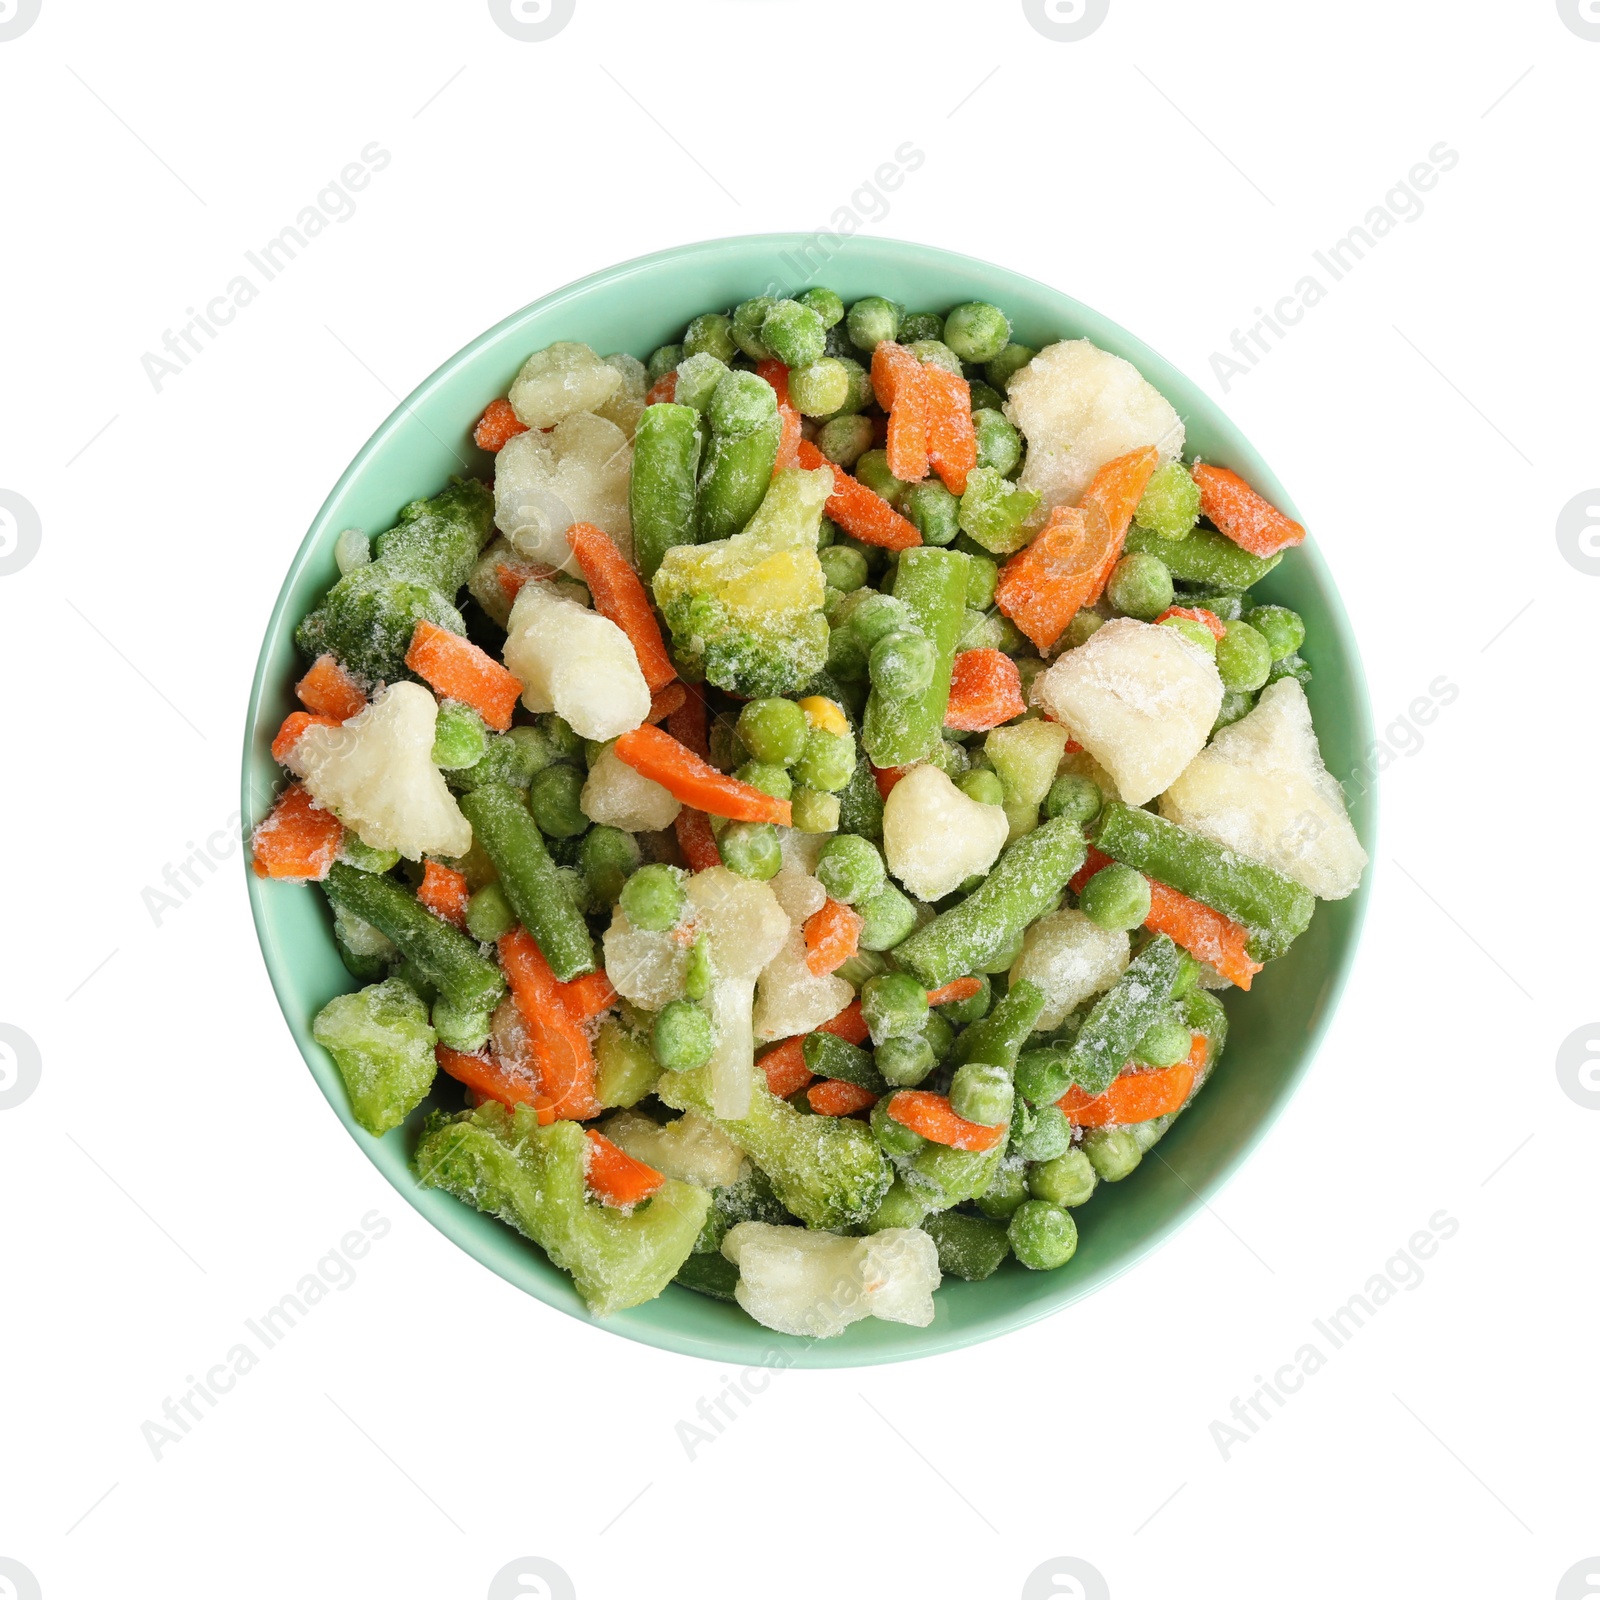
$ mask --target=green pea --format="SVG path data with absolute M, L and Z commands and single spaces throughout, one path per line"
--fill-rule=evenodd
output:
M 887 880 L 875 893 L 853 907 L 863 918 L 860 940 L 861 948 L 868 951 L 884 951 L 892 949 L 909 937 L 916 924 L 916 913 L 911 901 Z
M 982 611 L 986 610 L 993 604 L 999 571 L 998 564 L 986 555 L 969 556 L 966 601 L 968 607 Z
M 646 375 L 652 384 L 676 369 L 685 356 L 685 350 L 683 344 L 665 344 L 656 348 L 651 354 L 646 364 Z
M 1086 825 L 1098 814 L 1103 804 L 1103 796 L 1097 785 L 1087 778 L 1070 774 L 1063 774 L 1054 780 L 1044 802 L 1044 811 L 1047 818 L 1065 817 L 1081 825 Z
M 487 748 L 487 730 L 482 718 L 474 709 L 458 701 L 446 700 L 439 707 L 435 725 L 435 736 L 431 754 L 433 764 L 443 770 L 459 770 L 474 766 L 483 756 Z
M 928 1011 L 926 990 L 910 973 L 887 973 L 869 980 L 863 987 L 860 996 L 863 1015 L 875 1044 L 894 1037 L 914 1037 L 919 1036 Z
M 1069 1212 L 1041 1200 L 1031 1199 L 1022 1204 L 1011 1217 L 1008 1226 L 1008 1238 L 1017 1260 L 1024 1266 L 1034 1270 L 1055 1270 L 1071 1259 L 1077 1244 L 1076 1224 Z
M 1200 511 L 1200 490 L 1181 460 L 1159 465 L 1149 480 L 1135 513 L 1135 522 L 1166 539 L 1177 540 L 1187 535 L 1195 527 Z
M 1239 621 L 1224 623 L 1225 632 L 1216 647 L 1216 665 L 1225 690 L 1245 692 L 1257 690 L 1266 683 L 1273 661 L 1272 651 L 1265 637 L 1249 623 Z
M 848 374 L 840 362 L 824 356 L 806 365 L 794 368 L 789 374 L 789 399 L 803 415 L 817 417 L 830 416 L 847 402 L 850 387 Z
M 838 526 L 828 517 L 824 516 L 819 519 L 816 547 L 819 551 L 830 546 L 835 543 L 839 535 Z
M 1141 1036 L 1133 1051 L 1134 1057 L 1145 1065 L 1155 1068 L 1166 1068 L 1174 1066 L 1188 1057 L 1192 1046 L 1191 1031 L 1175 1020 L 1169 1019 L 1156 1023 Z
M 770 823 L 733 822 L 722 833 L 718 845 L 724 865 L 739 875 L 764 882 L 774 876 L 783 868 L 782 847 L 775 827 Z
M 867 451 L 858 458 L 854 475 L 859 481 L 897 509 L 907 486 L 905 482 L 895 477 L 889 469 L 885 450 L 880 448 Z
M 795 764 L 794 773 L 799 782 L 812 789 L 837 794 L 848 785 L 854 772 L 856 757 L 855 742 L 851 733 L 833 734 L 824 729 L 812 728 L 807 735 L 804 752 Z
M 690 948 L 685 971 L 684 987 L 686 998 L 695 1001 L 703 1000 L 709 995 L 715 976 L 709 938 L 703 934 L 696 937 Z
M 1150 911 L 1150 892 L 1148 880 L 1132 868 L 1114 863 L 1093 875 L 1085 885 L 1079 899 L 1079 909 L 1096 925 L 1108 930 L 1131 930 L 1142 925 Z
M 880 640 L 895 632 L 915 629 L 917 625 L 909 608 L 904 601 L 887 594 L 874 592 L 861 596 L 849 613 L 849 626 L 853 635 L 863 648 L 870 650 Z
M 859 414 L 876 402 L 868 369 L 851 355 L 830 352 L 830 358 L 834 360 L 844 369 L 849 385 L 846 398 L 836 410 L 835 416 Z
M 569 761 L 578 759 L 582 752 L 583 742 L 581 738 L 562 717 L 552 712 L 543 714 L 539 719 L 538 726 L 553 761 Z M 513 729 L 511 735 L 513 739 L 519 730 Z
M 1107 598 L 1114 609 L 1125 615 L 1150 622 L 1173 603 L 1174 588 L 1170 570 L 1158 557 L 1142 553 L 1132 553 L 1122 557 L 1113 568 L 1106 590 Z
M 977 413 L 986 410 L 999 411 L 1004 402 L 1004 395 L 987 383 L 980 380 L 971 380 L 969 384 L 970 406 L 975 422 Z
M 950 544 L 958 534 L 959 500 L 936 479 L 932 478 L 907 486 L 902 493 L 899 510 L 917 528 L 925 545 L 942 546 Z
M 847 594 L 865 586 L 868 578 L 868 564 L 865 556 L 848 544 L 840 543 L 819 551 L 818 555 L 827 585 Z
M 997 1171 L 989 1188 L 975 1203 L 982 1215 L 996 1221 L 1007 1222 L 1028 1198 L 1026 1175 L 1021 1167 L 1002 1165 Z
M 926 1143 L 923 1137 L 888 1115 L 889 1097 L 885 1096 L 876 1101 L 869 1115 L 869 1125 L 881 1149 L 888 1155 L 906 1157 L 916 1155 Z
M 1010 1117 L 1014 1096 L 1010 1075 L 1004 1066 L 994 1063 L 969 1061 L 958 1068 L 953 1077 L 949 1093 L 952 1109 L 968 1121 L 988 1127 L 996 1126 Z
M 1087 642 L 1108 619 L 1089 609 L 1081 609 L 1074 616 L 1063 637 L 1063 646 L 1067 649 L 1074 649 Z
M 826 329 L 831 329 L 841 321 L 845 314 L 844 302 L 836 292 L 823 287 L 814 287 L 806 290 L 796 297 L 799 303 L 807 307 L 817 315 Z
M 799 786 L 794 790 L 791 802 L 791 824 L 797 831 L 815 834 L 834 833 L 840 827 L 841 803 L 839 795 Z
M 913 1228 L 919 1226 L 928 1216 L 928 1202 L 907 1186 L 903 1179 L 897 1177 L 865 1226 L 866 1233 L 873 1233 L 890 1228 Z
M 1084 1204 L 1092 1195 L 1098 1183 L 1098 1177 L 1087 1155 L 1080 1149 L 1068 1148 L 1053 1158 L 1042 1162 L 1028 1173 L 1027 1184 L 1029 1192 L 1035 1199 L 1061 1207 L 1074 1207 Z
M 675 927 L 681 920 L 688 905 L 683 885 L 686 875 L 682 869 L 664 864 L 651 864 L 638 869 L 624 882 L 619 895 L 620 909 L 632 925 L 645 931 L 660 932 Z
M 1007 477 L 1016 469 L 1022 459 L 1023 447 L 1020 432 L 997 410 L 983 410 L 972 413 L 977 446 L 977 465 L 984 467 L 991 467 Z
M 797 300 L 774 301 L 761 324 L 759 339 L 771 352 L 793 370 L 804 369 L 822 360 L 825 352 L 826 328 L 817 312 Z
M 1273 605 L 1255 606 L 1244 612 L 1242 620 L 1262 635 L 1268 646 L 1274 663 L 1297 653 L 1305 641 L 1306 632 L 1303 620 L 1296 612 L 1284 607 Z
M 1003 394 L 1007 392 L 1011 377 L 1021 368 L 1032 360 L 1037 351 L 1023 344 L 1013 342 L 1008 344 L 985 365 L 985 377 L 988 383 Z
M 954 1045 L 955 1031 L 949 1022 L 935 1010 L 930 1010 L 921 1037 L 927 1043 L 937 1062 L 942 1062 L 948 1057 Z
M 994 772 L 982 769 L 968 772 L 957 780 L 957 787 L 971 799 L 987 805 L 1004 805 L 1004 791 L 1002 782 Z
M 396 866 L 400 858 L 398 850 L 383 850 L 367 845 L 352 830 L 346 830 L 342 837 L 338 858 L 360 871 L 382 874 L 386 874 Z
M 980 984 L 978 992 L 967 999 L 947 1002 L 938 1008 L 940 1014 L 950 1022 L 960 1028 L 981 1020 L 988 1014 L 992 1000 L 992 986 L 989 976 L 978 974 L 977 978 Z
M 998 307 L 986 302 L 974 301 L 955 306 L 944 320 L 943 339 L 963 361 L 978 364 L 994 361 L 1008 345 L 1011 330 L 1009 319 Z
M 627 879 L 640 865 L 640 848 L 631 833 L 613 827 L 596 825 L 583 837 L 580 864 L 589 890 L 596 902 L 605 905 L 615 904 Z
M 882 340 L 896 340 L 900 331 L 902 310 L 896 303 L 877 296 L 869 296 L 857 301 L 849 308 L 846 324 L 850 340 L 857 348 L 870 354 Z
M 535 776 L 530 786 L 528 806 L 542 833 L 554 838 L 572 838 L 583 832 L 590 825 L 579 804 L 585 777 L 574 767 L 564 763 L 549 767 Z
M 841 834 L 824 846 L 816 865 L 816 875 L 830 898 L 849 904 L 868 898 L 882 886 L 886 877 L 884 862 L 876 846 L 866 839 L 855 834 Z
M 1125 1127 L 1095 1128 L 1088 1130 L 1081 1146 L 1099 1178 L 1107 1182 L 1117 1182 L 1129 1175 L 1141 1163 L 1143 1151 L 1132 1129 Z
M 804 752 L 809 725 L 806 715 L 794 701 L 778 697 L 765 697 L 748 702 L 739 713 L 736 729 L 739 740 L 757 761 L 782 767 L 792 764 Z
M 932 682 L 938 664 L 936 645 L 924 634 L 903 629 L 885 635 L 873 646 L 869 658 L 869 672 L 873 686 L 886 695 L 909 698 L 922 694 Z
M 685 359 L 700 355 L 708 355 L 725 364 L 731 362 L 739 352 L 730 318 L 720 313 L 708 313 L 695 317 L 687 326 L 682 345 Z
M 734 310 L 730 329 L 732 338 L 739 350 L 754 361 L 768 359 L 774 352 L 762 341 L 762 332 L 766 317 L 775 303 L 770 297 L 758 296 L 740 303 Z
M 656 1060 L 663 1069 L 671 1071 L 690 1071 L 705 1066 L 710 1060 L 714 1046 L 714 1030 L 710 1016 L 698 1006 L 687 1000 L 675 1000 L 668 1003 L 657 1016 L 652 1031 L 652 1050 Z
M 962 367 L 960 359 L 949 347 L 936 337 L 931 337 L 908 342 L 907 347 L 924 365 L 936 366 L 958 377 L 962 375 Z
M 822 454 L 831 462 L 850 472 L 862 454 L 870 448 L 873 430 L 869 420 L 858 415 L 837 416 L 825 423 L 818 433 L 816 443 Z
M 793 782 L 786 767 L 780 764 L 749 760 L 735 770 L 734 776 L 741 781 L 776 799 L 785 800 L 792 798 Z
M 518 921 L 503 890 L 497 881 L 484 886 L 472 894 L 468 901 L 466 915 L 467 928 L 472 937 L 481 942 L 492 943 L 515 926 Z
M 1297 652 L 1274 662 L 1267 680 L 1269 685 L 1285 677 L 1293 677 L 1303 686 L 1309 685 L 1312 675 L 1310 667 Z
M 893 1087 L 913 1087 L 923 1081 L 934 1069 L 937 1063 L 934 1051 L 926 1039 L 920 1034 L 914 1037 L 895 1037 L 886 1039 L 874 1049 L 873 1058 L 877 1071 Z
M 1243 691 L 1225 691 L 1217 716 L 1212 728 L 1212 734 L 1247 715 L 1255 704 L 1255 694 Z
M 1216 652 L 1216 640 L 1209 627 L 1196 619 L 1180 616 L 1170 616 L 1162 619 L 1159 625 L 1170 628 L 1179 633 L 1207 654 L 1214 657 Z
M 1060 1157 L 1071 1145 L 1072 1131 L 1064 1113 L 1056 1105 L 1047 1103 L 1034 1109 L 1031 1125 L 1020 1141 L 1015 1144 L 1016 1153 L 1030 1161 L 1048 1162 Z M 1051 1195 L 1038 1195 L 1039 1198 L 1052 1199 Z

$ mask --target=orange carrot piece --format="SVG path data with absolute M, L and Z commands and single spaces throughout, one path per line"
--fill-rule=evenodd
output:
M 1027 708 L 1021 692 L 1020 675 L 1015 662 L 1001 651 L 994 649 L 976 649 L 958 653 L 954 659 L 951 686 L 944 726 L 963 731 L 987 731 L 1024 713 Z
M 771 1093 L 779 1098 L 786 1099 L 811 1082 L 814 1075 L 805 1064 L 803 1054 L 804 1036 L 795 1036 L 783 1041 L 758 1059 L 757 1064 L 765 1073 L 767 1085 Z
M 889 339 L 879 342 L 871 357 L 871 378 L 876 399 L 889 416 L 886 446 L 887 462 L 890 472 L 902 481 L 913 482 L 925 478 L 929 470 L 929 437 L 930 391 L 922 363 L 911 351 Z
M 510 728 L 514 709 L 522 693 L 522 684 L 513 674 L 473 643 L 423 618 L 418 620 L 404 662 L 442 697 L 457 700 L 477 711 L 488 726 L 502 733 Z
M 686 806 L 679 814 L 674 825 L 676 837 L 686 863 L 691 871 L 697 872 L 721 865 L 720 852 L 706 813 Z
M 589 1148 L 586 1153 L 585 1174 L 587 1185 L 604 1205 L 619 1208 L 630 1208 L 647 1199 L 661 1188 L 665 1180 L 661 1173 L 633 1157 L 597 1131 L 589 1128 L 586 1133 Z
M 604 970 L 600 969 L 558 986 L 563 1004 L 570 1015 L 578 1022 L 585 1022 L 604 1013 L 617 1003 L 618 994 Z
M 526 561 L 502 562 L 496 564 L 496 579 L 508 602 L 514 603 L 522 587 L 529 581 L 550 579 L 556 576 L 557 569 L 546 564 Z
M 317 806 L 304 786 L 296 782 L 283 791 L 264 820 L 252 832 L 252 866 L 257 876 L 299 881 L 324 879 L 339 852 L 344 829 L 336 815 Z
M 805 921 L 804 936 L 807 951 L 806 965 L 813 976 L 822 977 L 832 973 L 857 953 L 864 919 L 848 905 L 829 897 L 823 907 Z
M 674 682 L 653 693 L 650 711 L 646 718 L 647 723 L 658 724 L 668 719 L 683 706 L 687 698 L 684 686 L 678 682 Z
M 887 800 L 894 786 L 912 769 L 908 766 L 898 767 L 880 768 L 872 766 L 872 775 L 882 799 Z
M 296 695 L 310 712 L 342 722 L 358 714 L 366 705 L 366 697 L 360 686 L 331 653 L 325 653 L 318 657 L 296 686 Z
M 1191 472 L 1200 489 L 1202 512 L 1225 536 L 1250 553 L 1263 558 L 1271 557 L 1286 548 L 1301 544 L 1306 536 L 1304 527 L 1277 509 L 1232 470 L 1198 463 Z
M 995 603 L 1043 654 L 1053 649 L 1077 611 L 1090 602 L 1090 597 L 1100 583 L 1106 555 L 1104 537 L 1097 539 L 1084 514 L 1077 508 L 1056 506 L 1039 534 L 1002 566 L 995 592 Z
M 502 397 L 490 402 L 474 428 L 474 441 L 480 448 L 496 453 L 513 437 L 528 430 L 517 418 L 508 400 Z
M 923 379 L 928 396 L 928 447 L 930 460 L 940 479 L 951 493 L 958 496 L 965 492 L 968 474 L 977 466 L 977 442 L 971 412 L 970 384 L 959 375 L 930 364 L 923 368 Z
M 983 988 L 982 981 L 975 977 L 968 976 L 955 979 L 937 989 L 928 992 L 927 1000 L 930 1008 L 948 1003 L 963 1001 L 977 995 Z
M 649 688 L 654 692 L 672 682 L 678 676 L 669 657 L 648 594 L 634 569 L 604 530 L 579 521 L 569 528 L 566 536 L 591 591 L 595 610 L 618 626 L 629 639 Z
M 618 758 L 646 777 L 662 785 L 681 802 L 702 811 L 740 821 L 777 823 L 788 827 L 792 822 L 790 801 L 776 799 L 739 780 L 726 776 L 660 728 L 647 724 L 622 735 L 613 747 Z
M 707 759 L 709 752 L 709 720 L 703 684 L 684 684 L 685 697 L 681 707 L 667 716 L 667 730 L 676 740 L 697 755 Z
M 887 1115 L 934 1143 L 968 1151 L 990 1150 L 1006 1136 L 1009 1124 L 1003 1122 L 992 1127 L 971 1123 L 957 1114 L 946 1096 L 923 1090 L 899 1090 L 888 1102 Z
M 1114 459 L 1101 467 L 1080 498 L 1079 507 L 1092 522 L 1103 516 L 1109 535 L 1111 547 L 1101 588 L 1109 578 L 1111 568 L 1120 556 L 1126 533 L 1152 474 L 1159 463 L 1159 454 L 1154 446 L 1146 446 Z M 1092 599 L 1100 598 L 1098 589 Z
M 537 1106 L 538 1082 L 533 1076 L 513 1071 L 487 1051 L 467 1054 L 438 1043 L 435 1048 L 436 1062 L 442 1070 L 468 1088 L 480 1101 L 492 1100 L 511 1108 L 525 1104 L 535 1108 L 539 1125 L 548 1125 L 555 1120 L 553 1112 Z
M 917 528 L 873 491 L 827 460 L 813 443 L 802 440 L 796 453 L 799 465 L 809 470 L 827 467 L 833 472 L 833 490 L 825 506 L 826 515 L 854 538 L 896 552 L 919 545 L 923 542 Z
M 781 427 L 780 440 L 772 475 L 796 466 L 798 462 L 798 447 L 801 440 L 801 416 L 790 400 L 788 385 L 789 368 L 777 358 L 767 358 L 756 364 L 756 373 L 774 389 L 777 401 Z
M 1214 638 L 1220 640 L 1225 632 L 1225 625 L 1216 614 L 1204 608 L 1172 606 L 1163 611 L 1154 621 L 1157 625 L 1171 617 L 1181 617 L 1202 623 L 1210 631 Z
M 1124 1072 L 1100 1096 L 1091 1098 L 1076 1084 L 1056 1103 L 1070 1122 L 1081 1127 L 1097 1127 L 1138 1123 L 1173 1114 L 1182 1108 L 1206 1059 L 1207 1041 L 1204 1033 L 1192 1033 L 1190 1054 L 1184 1061 L 1166 1069 Z
M 602 1109 L 595 1095 L 595 1063 L 586 1032 L 563 1003 L 562 990 L 532 936 L 520 925 L 500 937 L 498 953 L 527 1035 L 540 1082 L 540 1103 L 557 1117 L 581 1120 L 597 1115 Z
M 828 1032 L 852 1044 L 863 1045 L 870 1034 L 859 1000 L 854 1000 L 833 1018 L 821 1025 L 817 1031 Z
M 417 891 L 417 899 L 432 912 L 459 928 L 465 928 L 467 902 L 470 894 L 465 876 L 459 871 L 432 860 L 424 862 L 424 877 Z
M 281 764 L 285 763 L 294 746 L 307 729 L 313 726 L 336 727 L 342 725 L 334 717 L 302 711 L 288 713 L 274 738 L 270 747 L 273 758 Z
M 1207 962 L 1241 989 L 1249 991 L 1254 976 L 1263 966 L 1250 958 L 1247 951 L 1249 930 L 1218 911 L 1150 878 L 1151 908 L 1144 925 L 1157 933 L 1165 933 L 1197 959 Z
M 661 403 L 674 402 L 678 380 L 677 370 L 673 369 L 656 380 L 647 393 L 645 402 L 647 406 Z
M 866 1109 L 875 1104 L 878 1097 L 873 1091 L 846 1081 L 825 1079 L 811 1086 L 807 1091 L 807 1099 L 814 1114 L 841 1118 Z

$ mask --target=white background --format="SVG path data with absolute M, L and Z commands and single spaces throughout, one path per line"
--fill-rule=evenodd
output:
M 1061 1555 L 1093 1563 L 1114 1596 L 1553 1595 L 1572 1564 L 1596 1555 L 1594 1166 L 1600 1119 L 1559 1087 L 1557 1046 L 1600 1012 L 1593 981 L 1595 578 L 1560 557 L 1557 513 L 1599 478 L 1593 118 L 1600 54 L 1544 0 L 1289 7 L 1272 0 L 1118 0 L 1090 39 L 1051 43 L 1012 1 L 587 0 L 548 43 L 517 43 L 477 4 L 124 5 L 47 0 L 34 27 L 0 47 L 5 216 L 0 484 L 38 508 L 42 549 L 0 582 L 6 766 L 4 1021 L 38 1043 L 41 1086 L 0 1118 L 0 1555 L 25 1564 L 44 1595 L 473 1597 L 516 1556 L 556 1561 L 581 1595 L 1018 1595 L 1035 1567 Z M 1384 772 L 1373 906 L 1352 984 L 1303 1092 L 1210 1211 L 1126 1278 L 1053 1320 L 968 1352 L 880 1370 L 787 1374 L 692 1462 L 674 1431 L 728 1376 L 718 1367 L 623 1342 L 526 1299 L 437 1235 L 391 1191 L 328 1112 L 281 1021 L 255 946 L 236 857 L 156 926 L 140 894 L 233 812 L 246 685 L 281 573 L 331 483 L 400 396 L 471 337 L 526 301 L 610 262 L 694 238 L 823 224 L 906 139 L 928 154 L 871 229 L 968 251 L 1052 282 L 1138 333 L 1222 398 L 1210 359 L 1442 140 L 1458 165 L 1223 401 L 1292 491 L 1341 586 L 1364 649 L 1377 722 L 1406 754 Z M 374 1208 L 393 1226 L 337 1292 L 157 1463 L 139 1429 Z M 394 159 L 326 233 L 158 394 L 140 361 L 375 139 Z M 1460 1225 L 1425 1271 L 1226 1461 L 1209 1429 L 1442 1208 Z M 1443 674 L 1460 693 L 1416 739 L 1395 721 Z

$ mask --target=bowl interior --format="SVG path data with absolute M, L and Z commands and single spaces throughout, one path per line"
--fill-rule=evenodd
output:
M 243 802 L 247 817 L 261 816 L 280 777 L 268 744 L 293 702 L 294 626 L 336 578 L 333 543 L 344 527 L 380 532 L 408 500 L 436 493 L 453 474 L 489 475 L 491 459 L 470 442 L 471 426 L 489 400 L 503 394 L 528 353 L 562 338 L 644 358 L 699 312 L 761 293 L 784 293 L 824 282 L 849 300 L 879 292 L 913 308 L 941 309 L 968 299 L 990 299 L 1011 314 L 1017 339 L 1035 346 L 1082 335 L 1132 361 L 1173 403 L 1188 425 L 1187 451 L 1234 468 L 1292 515 L 1293 505 L 1265 462 L 1197 385 L 1125 331 L 1056 289 L 974 259 L 904 242 L 856 237 L 822 250 L 804 235 L 777 234 L 688 245 L 614 267 L 553 293 L 516 313 L 453 357 L 401 404 L 360 451 L 320 510 L 293 560 L 268 625 L 250 698 L 243 761 Z M 925 1330 L 866 1319 L 838 1338 L 814 1343 L 771 1333 L 734 1308 L 680 1288 L 599 1324 L 615 1334 L 706 1358 L 810 1366 L 847 1366 L 914 1358 L 980 1341 L 1067 1306 L 1129 1266 L 1195 1213 L 1269 1126 L 1308 1066 L 1349 969 L 1367 894 L 1366 883 L 1349 900 L 1320 906 L 1309 930 L 1252 994 L 1229 994 L 1230 1043 L 1216 1078 L 1160 1146 L 1160 1154 L 1116 1186 L 1105 1185 L 1079 1214 L 1080 1246 L 1071 1264 L 1053 1273 L 1031 1273 L 1011 1262 L 983 1284 L 948 1280 L 936 1297 L 937 1319 Z M 406 1200 L 480 1262 L 553 1307 L 588 1319 L 569 1279 L 509 1228 L 414 1180 L 408 1157 L 427 1107 L 379 1141 L 355 1127 L 336 1067 L 310 1034 L 311 1019 L 329 998 L 354 986 L 338 958 L 323 898 L 301 886 L 263 882 L 250 875 L 249 894 L 262 950 L 289 1028 L 321 1089 L 358 1144 Z M 1372 737 L 1364 678 L 1345 613 L 1314 543 L 1291 553 L 1256 593 L 1305 616 L 1314 678 L 1308 690 L 1325 759 L 1337 779 L 1355 772 Z M 1370 789 L 1352 796 L 1352 820 L 1371 851 L 1375 798 Z

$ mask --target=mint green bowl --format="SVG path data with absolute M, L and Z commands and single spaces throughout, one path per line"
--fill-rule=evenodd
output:
M 489 477 L 491 459 L 471 444 L 471 427 L 489 400 L 504 394 L 527 354 L 561 338 L 646 357 L 697 313 L 752 296 L 826 283 L 849 301 L 876 292 L 914 308 L 942 309 L 976 297 L 997 303 L 1013 318 L 1016 338 L 1034 346 L 1082 335 L 1134 362 L 1185 416 L 1189 451 L 1234 468 L 1292 515 L 1294 507 L 1270 469 L 1206 394 L 1137 339 L 1058 290 L 978 260 L 907 242 L 853 237 L 821 264 L 805 265 L 806 235 L 773 234 L 691 244 L 615 266 L 538 300 L 484 334 L 425 379 L 364 445 L 320 509 L 292 562 L 267 628 L 250 697 L 242 762 L 245 816 L 259 818 L 281 778 L 268 746 L 292 699 L 297 670 L 292 631 L 336 577 L 334 539 L 347 526 L 378 532 L 413 498 L 430 495 L 463 469 Z M 615 1334 L 695 1356 L 751 1364 L 841 1367 L 911 1359 L 974 1344 L 1060 1310 L 1127 1269 L 1201 1209 L 1278 1115 L 1311 1062 L 1350 968 L 1367 896 L 1366 884 L 1349 900 L 1320 907 L 1309 931 L 1249 995 L 1229 994 L 1230 1042 L 1216 1078 L 1149 1159 L 1127 1180 L 1101 1189 L 1077 1214 L 1081 1240 L 1075 1259 L 1055 1273 L 1033 1273 L 1010 1262 L 986 1283 L 947 1281 L 936 1296 L 937 1318 L 925 1330 L 867 1319 L 835 1339 L 813 1343 L 770 1332 L 735 1308 L 672 1285 L 659 1299 L 597 1324 Z M 428 1107 L 377 1141 L 355 1126 L 334 1063 L 311 1037 L 311 1019 L 329 998 L 353 986 L 335 949 L 324 899 L 307 887 L 264 882 L 249 875 L 249 895 L 264 958 L 290 1030 L 317 1083 L 362 1150 L 406 1200 L 467 1252 L 511 1283 L 567 1314 L 589 1318 L 569 1279 L 510 1228 L 415 1180 L 408 1159 Z M 1355 772 L 1372 737 L 1364 679 L 1348 620 L 1320 555 L 1310 543 L 1289 555 L 1257 592 L 1304 615 L 1315 674 L 1309 693 L 1326 762 L 1338 779 Z M 1370 789 L 1353 800 L 1354 825 L 1371 851 L 1375 811 Z

